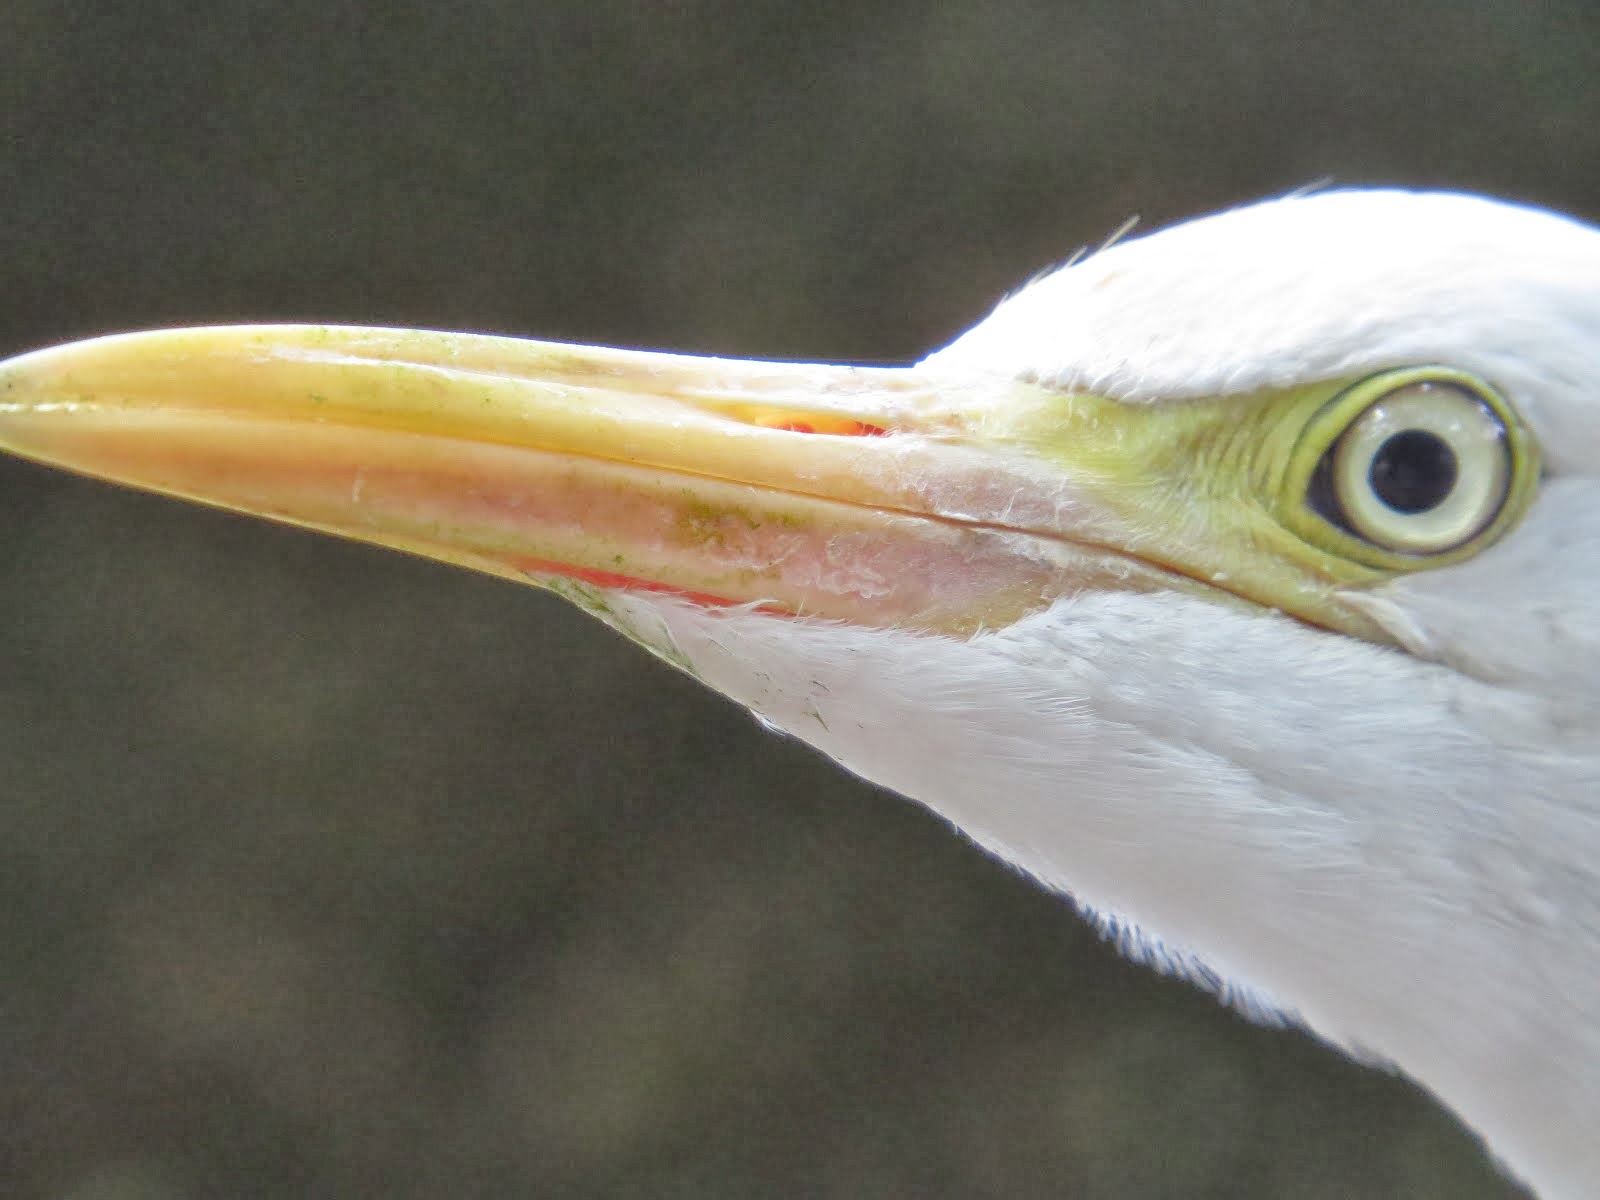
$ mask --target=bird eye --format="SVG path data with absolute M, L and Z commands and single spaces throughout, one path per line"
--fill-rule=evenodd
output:
M 1505 426 L 1491 408 L 1475 395 L 1454 384 L 1423 382 L 1395 389 L 1370 405 L 1356 417 L 1319 464 L 1318 473 L 1328 475 L 1321 488 L 1337 508 L 1325 514 L 1368 542 L 1397 553 L 1432 554 L 1455 549 L 1481 532 L 1498 513 L 1509 491 L 1510 465 Z
M 1464 550 L 1492 529 L 1505 527 L 1513 499 L 1525 499 L 1533 450 L 1500 397 L 1470 377 L 1442 369 L 1410 369 L 1368 379 L 1346 390 L 1314 417 L 1301 447 L 1316 463 L 1303 484 L 1305 508 L 1325 523 L 1320 527 L 1352 554 L 1377 564 L 1398 567 Z

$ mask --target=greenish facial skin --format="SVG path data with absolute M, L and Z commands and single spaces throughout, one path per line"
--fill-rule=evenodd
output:
M 1341 592 L 1371 588 L 1405 573 L 1456 564 L 1486 549 L 1516 525 L 1532 502 L 1539 476 L 1538 447 L 1517 414 L 1483 382 L 1444 367 L 1417 367 L 1297 389 L 1176 402 L 1158 407 L 1038 389 L 1007 434 L 1028 452 L 1054 462 L 1082 490 L 1123 520 L 1129 532 L 1121 549 L 1178 574 L 1315 624 L 1385 641 L 1339 600 Z M 1341 517 L 1342 502 L 1318 477 L 1355 423 L 1387 397 L 1418 387 L 1443 389 L 1447 406 L 1470 405 L 1491 415 L 1482 429 L 1452 421 L 1466 458 L 1499 458 L 1503 479 L 1480 481 L 1463 471 L 1457 488 L 1490 488 L 1479 509 L 1485 517 L 1447 545 L 1425 553 L 1408 551 L 1353 531 Z

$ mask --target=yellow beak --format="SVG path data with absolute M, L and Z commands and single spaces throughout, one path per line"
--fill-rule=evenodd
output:
M 1088 588 L 1210 589 L 1128 551 L 1135 531 L 1029 449 L 1030 389 L 1010 380 L 933 378 L 917 371 L 728 361 L 422 331 L 310 326 L 264 326 L 165 331 L 103 338 L 25 355 L 0 366 L 0 446 L 42 461 L 159 492 L 418 553 L 539 585 L 666 590 L 711 603 L 753 603 L 846 621 L 957 633 L 1006 624 L 1064 594 Z

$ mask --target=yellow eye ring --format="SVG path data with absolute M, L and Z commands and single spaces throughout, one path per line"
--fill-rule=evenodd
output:
M 1295 447 L 1286 481 L 1292 527 L 1310 541 L 1377 568 L 1410 569 L 1458 561 L 1494 540 L 1526 510 L 1539 470 L 1533 440 L 1506 402 L 1480 380 L 1446 368 L 1413 368 L 1376 375 L 1346 388 L 1312 416 Z

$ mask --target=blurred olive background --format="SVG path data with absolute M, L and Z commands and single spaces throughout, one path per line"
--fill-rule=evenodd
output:
M 1124 964 L 1073 915 L 914 806 L 853 781 L 549 598 L 528 589 L 0 462 L 0 1195 L 68 1200 L 186 1200 L 199 1197 L 1514 1196 L 1472 1139 L 1406 1083 L 1351 1066 L 1304 1035 L 1252 1028 L 1197 991 Z M 1600 10 L 1589 0 L 1534 4 L 866 3 L 143 3 L 118 7 L 7 0 L 0 22 L 0 352 L 138 326 L 267 319 L 416 324 L 728 354 L 875 361 L 910 360 L 976 321 L 1003 291 L 1141 213 L 1147 226 L 1325 180 L 1475 188 L 1600 217 Z

